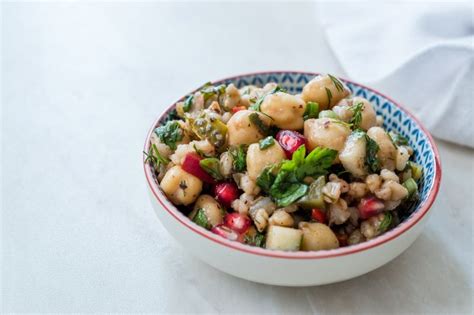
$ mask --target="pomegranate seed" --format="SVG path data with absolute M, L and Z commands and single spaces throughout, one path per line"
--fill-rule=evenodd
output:
M 301 145 L 305 145 L 306 144 L 306 140 L 304 136 L 299 133 L 295 131 L 287 130 L 280 130 L 276 135 L 276 139 L 285 152 L 288 159 L 291 159 L 292 155 Z
M 230 228 L 226 226 L 221 224 L 216 226 L 211 229 L 211 233 L 212 232 L 226 239 L 233 241 L 243 242 L 244 238 L 244 236 L 238 233 Z
M 358 206 L 359 214 L 362 219 L 366 219 L 372 216 L 376 215 L 380 213 L 384 210 L 385 206 L 383 201 L 375 197 L 371 196 L 371 197 L 362 198 Z
M 182 164 L 182 169 L 198 178 L 207 183 L 211 183 L 211 184 L 215 183 L 215 181 L 200 165 L 200 161 L 202 158 L 196 153 L 187 153 Z
M 222 182 L 215 185 L 214 191 L 216 198 L 222 205 L 226 207 L 230 207 L 232 202 L 236 199 L 238 198 L 239 194 L 236 184 L 229 182 Z
M 249 228 L 251 224 L 251 220 L 245 215 L 243 215 L 237 212 L 233 212 L 233 213 L 226 214 L 224 218 L 224 225 L 230 228 L 236 232 L 240 234 L 245 233 Z
M 324 212 L 320 209 L 314 208 L 316 209 L 312 209 L 311 215 L 312 219 L 321 223 L 325 223 L 326 221 L 326 216 L 325 212 Z

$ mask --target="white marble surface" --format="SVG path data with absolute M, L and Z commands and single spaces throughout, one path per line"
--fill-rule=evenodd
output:
M 234 278 L 208 267 L 185 252 L 167 233 L 155 217 L 148 200 L 141 162 L 144 137 L 151 123 L 164 107 L 191 89 L 208 80 L 250 71 L 278 69 L 313 70 L 344 74 L 325 42 L 311 4 L 213 3 L 185 4 L 160 3 L 80 4 L 76 3 L 4 3 L 2 21 L 2 219 L 1 256 L 2 312 L 145 312 L 168 313 L 361 313 L 471 313 L 473 282 L 472 257 L 474 151 L 439 141 L 444 173 L 440 193 L 425 231 L 412 247 L 391 263 L 371 273 L 343 283 L 311 288 L 286 288 L 261 285 Z

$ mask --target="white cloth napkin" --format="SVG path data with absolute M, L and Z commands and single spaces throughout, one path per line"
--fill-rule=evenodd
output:
M 445 3 L 341 3 L 323 3 L 318 6 L 319 17 L 330 46 L 344 69 L 351 79 L 378 88 L 399 101 L 414 113 L 436 137 L 468 146 L 474 147 L 474 64 L 474 29 L 473 4 L 466 2 L 453 4 Z

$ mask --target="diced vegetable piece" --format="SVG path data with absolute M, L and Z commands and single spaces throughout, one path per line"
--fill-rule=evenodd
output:
M 359 214 L 362 219 L 366 219 L 379 213 L 383 212 L 385 206 L 383 201 L 375 197 L 371 196 L 372 197 L 362 198 L 358 206 Z
M 228 213 L 224 218 L 224 225 L 225 225 L 240 234 L 244 233 L 248 230 L 251 225 L 251 220 L 245 215 L 241 214 L 237 212 L 232 212 L 234 213 Z
M 418 189 L 418 187 L 416 181 L 412 178 L 408 178 L 403 184 L 403 185 L 408 191 L 408 197 L 406 198 L 411 198 L 413 195 L 417 193 Z
M 188 217 L 198 224 L 208 229 L 223 223 L 225 211 L 222 207 L 211 195 L 202 194 L 196 201 L 194 205 L 193 210 Z
M 217 148 L 223 148 L 226 142 L 227 127 L 222 121 L 216 118 L 203 113 L 197 119 L 191 120 L 191 127 L 194 133 L 202 140 L 206 139 L 213 145 Z
M 207 183 L 215 183 L 215 180 L 201 167 L 200 162 L 203 159 L 196 153 L 187 153 L 183 161 L 182 168 L 185 171 L 195 176 L 203 181 Z
M 313 208 L 311 212 L 311 218 L 316 221 L 320 223 L 326 223 L 326 216 L 325 211 L 322 210 L 317 208 Z
M 259 146 L 260 150 L 264 150 L 274 145 L 275 143 L 275 141 L 273 137 L 271 136 L 269 136 L 265 138 L 261 140 L 260 139 Z
M 299 250 L 302 238 L 303 233 L 301 230 L 273 225 L 271 225 L 268 229 L 266 237 L 266 242 L 265 247 L 268 249 L 280 250 L 289 251 L 295 251 Z
M 218 225 L 211 229 L 211 233 L 212 232 L 226 239 L 233 241 L 243 242 L 244 240 L 244 235 L 240 234 L 235 231 L 224 225 Z
M 303 115 L 303 119 L 305 120 L 313 118 L 318 118 L 319 110 L 319 105 L 318 103 L 309 101 L 310 102 L 307 102 L 305 111 Z
M 227 182 L 222 182 L 224 183 L 219 183 L 215 186 L 214 191 L 216 198 L 222 205 L 226 207 L 230 207 L 232 202 L 239 197 L 239 194 L 238 189 L 235 183 Z
M 336 236 L 332 230 L 326 225 L 321 223 L 316 223 L 300 222 L 299 227 L 302 230 L 303 236 L 301 244 L 301 250 L 307 251 L 324 250 L 333 249 L 339 247 L 339 242 Z
M 421 178 L 423 173 L 423 169 L 421 165 L 417 163 L 410 161 L 407 163 L 410 168 L 411 168 L 412 176 L 415 181 L 420 179 Z
M 318 118 L 328 118 L 339 119 L 338 115 L 333 111 L 331 110 L 324 110 L 319 113 Z
M 220 163 L 219 159 L 215 158 L 205 158 L 200 161 L 200 165 L 203 170 L 204 170 L 216 180 L 223 180 L 224 176 L 220 173 L 220 171 L 219 167 Z
M 301 199 L 298 203 L 302 208 L 306 209 L 310 209 L 317 208 L 321 210 L 325 210 L 326 206 L 324 202 L 322 190 L 326 183 L 324 176 L 319 176 L 309 187 L 309 191 L 307 195 Z
M 292 155 L 301 145 L 305 145 L 306 141 L 305 137 L 301 134 L 295 131 L 289 130 L 282 130 L 277 133 L 276 138 L 280 145 L 283 149 L 288 159 L 291 159 Z

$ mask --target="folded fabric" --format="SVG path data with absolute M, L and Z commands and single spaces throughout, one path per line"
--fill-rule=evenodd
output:
M 318 6 L 319 17 L 330 46 L 341 65 L 351 79 L 374 87 L 386 93 L 405 106 L 419 118 L 436 137 L 474 148 L 474 32 L 473 5 L 468 2 L 451 4 L 447 3 L 393 3 L 323 3 Z

